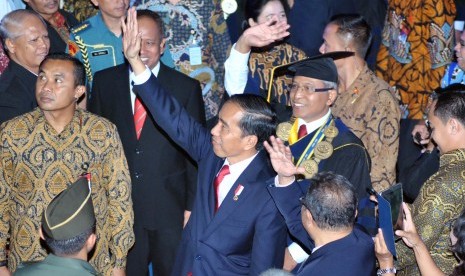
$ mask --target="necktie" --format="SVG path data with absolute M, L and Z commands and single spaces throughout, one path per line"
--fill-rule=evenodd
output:
M 299 127 L 298 134 L 298 139 L 299 139 L 307 135 L 307 129 L 305 124 L 303 124 Z
M 214 185 L 216 197 L 215 200 L 215 212 L 218 210 L 219 206 L 219 187 L 221 183 L 226 175 L 230 174 L 229 167 L 228 165 L 224 165 L 220 170 L 218 174 L 214 180 Z
M 147 113 L 139 98 L 137 97 L 136 96 L 134 107 L 134 118 L 135 128 L 137 139 L 139 139 L 142 129 L 144 123 L 147 115 Z

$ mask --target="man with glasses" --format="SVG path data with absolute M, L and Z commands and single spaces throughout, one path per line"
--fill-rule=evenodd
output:
M 356 195 L 359 200 L 367 195 L 365 190 L 372 187 L 370 179 L 370 159 L 366 150 L 359 138 L 354 135 L 343 122 L 332 115 L 330 107 L 337 97 L 337 90 L 338 76 L 336 66 L 332 58 L 325 55 L 308 59 L 293 66 L 289 69 L 295 72 L 290 92 L 290 101 L 293 113 L 291 120 L 280 124 L 277 129 L 277 136 L 289 145 L 290 154 L 292 154 L 294 164 L 305 169 L 299 177 L 309 179 L 319 172 L 330 171 L 345 176 L 354 186 Z M 302 262 L 308 255 L 301 251 L 297 244 L 293 242 L 286 253 L 285 269 L 293 269 L 297 262 Z M 308 185 L 308 181 L 301 181 L 304 186 Z

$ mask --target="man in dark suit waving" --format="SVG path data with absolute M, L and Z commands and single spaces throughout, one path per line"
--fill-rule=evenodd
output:
M 146 275 L 148 261 L 152 262 L 155 275 L 169 275 L 174 262 L 176 249 L 179 243 L 183 226 L 187 221 L 194 200 L 197 171 L 187 155 L 160 127 L 145 109 L 145 107 L 131 90 L 130 66 L 123 64 L 96 73 L 93 84 L 92 96 L 88 105 L 89 110 L 110 120 L 117 126 L 127 158 L 132 180 L 132 190 L 135 218 L 134 230 L 137 242 L 128 255 L 127 275 Z M 142 43 L 139 55 L 142 61 L 160 81 L 160 85 L 165 89 L 198 121 L 204 124 L 205 120 L 202 96 L 199 82 L 166 66 L 159 61 L 165 45 L 161 17 L 153 11 L 145 10 L 138 12 L 138 20 Z
M 164 90 L 156 78 L 144 65 L 137 54 L 140 46 L 140 39 L 134 8 L 128 14 L 127 24 L 123 25 L 125 55 L 132 67 L 135 77 L 134 91 L 141 98 L 156 121 L 172 139 L 185 149 L 197 163 L 199 168 L 197 192 L 192 214 L 185 228 L 172 275 L 203 275 L 256 275 L 270 267 L 281 267 L 283 261 L 286 233 L 284 222 L 266 188 L 265 181 L 275 175 L 262 144 L 274 131 L 277 122 L 276 115 L 262 98 L 251 95 L 240 95 L 231 97 L 224 105 L 219 113 L 219 121 L 210 132 L 189 116 L 179 103 Z

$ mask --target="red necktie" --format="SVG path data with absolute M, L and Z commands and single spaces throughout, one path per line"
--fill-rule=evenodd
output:
M 147 114 L 147 113 L 139 98 L 137 97 L 136 96 L 134 107 L 134 118 L 135 128 L 137 139 L 139 139 L 141 133 Z
M 298 139 L 299 139 L 307 135 L 307 129 L 305 124 L 303 124 L 299 127 L 298 134 Z
M 214 180 L 214 186 L 216 195 L 215 202 L 215 212 L 218 210 L 219 206 L 219 187 L 221 183 L 226 175 L 230 174 L 229 167 L 228 165 L 224 165 L 220 170 L 218 174 Z

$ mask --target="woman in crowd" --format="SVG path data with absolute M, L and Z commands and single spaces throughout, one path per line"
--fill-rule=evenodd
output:
M 230 95 L 246 92 L 261 95 L 267 98 L 268 86 L 272 81 L 271 98 L 271 102 L 278 103 L 279 106 L 284 107 L 289 103 L 289 87 L 292 81 L 292 77 L 285 75 L 285 70 L 280 71 L 276 71 L 273 80 L 270 79 L 270 73 L 274 67 L 283 65 L 297 61 L 305 58 L 305 53 L 301 50 L 287 43 L 283 39 L 261 47 L 256 47 L 247 40 L 246 31 L 233 47 L 230 56 L 225 64 L 225 88 Z M 245 15 L 247 19 L 246 25 L 249 27 L 255 27 L 259 25 L 268 23 L 271 25 L 287 22 L 288 3 L 283 0 L 247 0 L 245 8 Z
M 71 14 L 63 10 L 59 9 L 59 0 L 46 1 L 40 0 L 24 0 L 27 9 L 31 9 L 38 13 L 46 22 L 50 41 L 50 53 L 62 53 L 66 51 L 67 43 L 69 35 L 70 28 L 79 23 L 77 19 Z
M 403 203 L 403 208 L 405 216 L 403 224 L 404 230 L 397 230 L 395 235 L 402 237 L 403 242 L 408 246 L 414 250 L 415 257 L 422 276 L 441 276 L 445 275 L 435 264 L 426 246 L 417 232 L 412 219 L 411 213 L 407 206 L 407 204 Z M 452 274 L 454 276 L 461 275 L 465 275 L 465 265 L 463 261 L 465 258 L 465 209 L 456 220 L 451 231 L 451 249 L 460 262 L 455 268 Z M 394 266 L 394 260 L 392 255 L 387 248 L 382 231 L 380 229 L 378 235 L 374 238 L 375 246 L 375 251 L 380 267 L 378 275 L 390 276 L 395 275 Z

